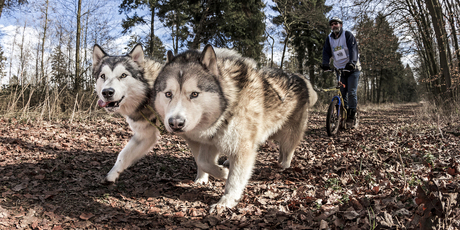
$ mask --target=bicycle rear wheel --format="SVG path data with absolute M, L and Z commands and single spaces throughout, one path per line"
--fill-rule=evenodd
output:
M 340 124 L 339 104 L 337 99 L 334 99 L 330 104 L 328 110 L 326 120 L 326 128 L 328 136 L 331 136 L 336 134 L 339 128 Z

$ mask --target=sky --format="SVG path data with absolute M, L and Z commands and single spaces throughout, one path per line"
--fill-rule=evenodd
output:
M 21 35 L 23 30 L 24 23 L 28 23 L 25 30 L 25 43 L 30 47 L 36 47 L 39 35 L 37 29 L 32 26 L 31 18 L 37 18 L 37 16 L 30 17 L 30 11 L 28 7 L 23 7 L 21 11 L 13 12 L 3 12 L 0 21 L 0 42 L 4 51 L 5 56 L 8 58 L 6 65 L 7 74 L 2 80 L 2 84 L 8 84 L 8 79 L 10 66 L 11 64 L 12 75 L 17 74 L 16 62 L 10 63 L 11 51 L 13 49 L 12 44 L 17 30 L 19 29 Z M 113 23 L 119 25 L 112 34 L 116 38 L 114 42 L 119 49 L 110 54 L 116 55 L 120 55 L 127 52 L 124 48 L 127 44 L 129 39 L 129 35 L 121 35 L 121 21 L 126 16 L 118 14 L 118 6 L 120 1 L 111 1 L 113 5 L 105 6 L 107 12 L 113 12 Z M 156 18 L 155 23 L 155 35 L 159 36 L 168 51 L 173 49 L 170 31 L 162 25 L 160 21 Z M 279 41 L 283 40 L 278 35 L 278 41 L 275 35 L 274 62 L 280 64 L 282 54 L 283 44 Z M 275 4 L 270 0 L 265 0 L 265 13 L 267 17 L 266 22 L 268 28 L 274 25 L 269 21 L 276 13 L 270 9 L 270 6 Z M 328 16 L 337 16 L 342 17 L 344 13 L 335 6 Z M 263 51 L 267 57 L 271 56 L 270 46 L 266 43 Z M 148 28 L 139 27 L 133 30 L 134 33 L 143 34 Z M 344 29 L 349 29 L 353 26 L 348 23 L 344 23 Z M 327 0 L 326 5 L 334 5 L 334 0 Z M 19 56 L 17 46 L 15 49 L 15 55 Z M 285 60 L 289 58 L 290 54 L 287 53 Z M 21 36 L 19 36 L 15 39 L 18 40 Z M 47 52 L 46 56 L 50 54 Z

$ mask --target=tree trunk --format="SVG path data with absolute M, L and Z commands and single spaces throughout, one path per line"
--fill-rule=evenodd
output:
M 44 72 L 44 49 L 45 45 L 46 37 L 48 22 L 48 16 L 49 0 L 46 0 L 45 18 L 43 35 L 41 47 L 41 72 L 40 77 L 42 81 L 42 85 L 45 86 L 46 86 L 47 82 L 48 82 Z
M 455 23 L 455 19 L 456 17 L 453 9 L 456 9 L 450 4 L 449 0 L 445 0 L 445 1 L 447 5 L 447 9 L 449 13 L 449 18 L 448 18 L 450 25 L 452 41 L 457 59 L 458 68 L 460 69 L 460 53 L 459 42 L 457 36 L 457 31 Z M 458 16 L 457 19 L 458 21 Z
M 12 81 L 12 63 L 14 52 L 14 50 L 16 42 L 16 37 L 19 32 L 19 27 L 17 27 L 13 40 L 12 49 L 10 55 L 10 60 L 9 73 L 9 77 L 8 81 L 10 85 Z
M 81 4 L 82 0 L 78 0 L 77 20 L 77 24 L 76 43 L 76 51 L 75 49 L 76 54 L 75 57 L 76 57 L 75 61 L 76 63 L 75 68 L 76 66 L 75 73 L 75 81 L 74 90 L 78 92 L 80 88 L 81 81 L 80 76 L 80 46 L 81 26 Z
M 316 81 L 315 68 L 314 55 L 313 48 L 313 44 L 311 43 L 309 44 L 308 45 L 307 51 L 308 53 L 308 57 L 309 75 L 310 81 L 312 85 L 312 86 L 316 86 Z
M 179 32 L 179 14 L 180 13 L 176 12 L 176 32 L 175 39 L 176 37 L 175 43 L 175 47 L 174 54 L 177 55 L 178 53 L 178 48 Z
M 4 7 L 5 0 L 0 0 L 0 17 L 1 19 L 1 15 Z
M 150 34 L 150 48 L 149 53 L 152 58 L 154 55 L 154 40 L 155 36 L 154 29 L 155 8 L 155 4 L 151 2 L 150 5 L 151 13 L 151 17 Z
M 286 50 L 287 46 L 287 45 L 289 38 L 290 33 L 288 32 L 285 39 L 284 44 L 283 51 L 281 59 L 280 69 L 283 69 L 283 64 Z
M 446 34 L 441 8 L 438 0 L 427 0 L 426 5 L 431 16 L 436 37 L 438 47 L 440 62 L 440 68 L 441 66 L 443 80 L 445 84 L 442 84 L 441 88 L 444 93 L 451 87 L 451 80 L 449 64 L 448 59 L 448 53 L 449 51 L 447 46 L 448 46 Z
M 201 35 L 203 27 L 206 21 L 205 19 L 206 19 L 208 15 L 208 11 L 209 9 L 207 6 L 206 8 L 203 12 L 202 16 L 199 23 L 196 28 L 195 36 L 193 41 L 190 45 L 189 48 L 192 49 L 198 49 L 201 41 Z
M 34 85 L 38 86 L 40 82 L 40 76 L 39 78 L 40 73 L 39 69 L 40 53 L 40 42 L 37 43 L 36 52 L 36 66 L 35 79 L 32 80 L 34 81 L 32 81 Z
M 23 30 L 22 41 L 20 47 L 20 67 L 18 70 L 18 75 L 17 73 L 18 78 L 18 82 L 22 87 L 24 83 L 24 69 L 26 62 L 25 64 L 24 51 L 25 31 L 27 23 L 28 22 L 25 22 Z

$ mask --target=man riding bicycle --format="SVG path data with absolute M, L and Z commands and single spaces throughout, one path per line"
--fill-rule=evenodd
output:
M 357 109 L 357 90 L 360 72 L 360 65 L 358 57 L 358 47 L 357 42 L 353 34 L 349 31 L 344 31 L 342 28 L 342 20 L 337 17 L 332 17 L 329 21 L 332 31 L 326 40 L 323 49 L 323 60 L 321 66 L 322 70 L 331 70 L 329 63 L 331 58 L 335 61 L 333 63 L 336 69 L 346 69 L 341 78 L 341 82 L 346 86 L 341 88 L 341 92 L 343 96 L 345 105 L 348 110 L 347 112 L 349 121 L 354 121 Z

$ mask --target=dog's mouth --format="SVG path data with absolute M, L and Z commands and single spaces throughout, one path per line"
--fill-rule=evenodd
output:
M 100 107 L 107 108 L 114 108 L 119 107 L 120 103 L 124 98 L 124 95 L 120 100 L 116 101 L 104 101 L 100 99 L 98 102 L 98 104 Z

